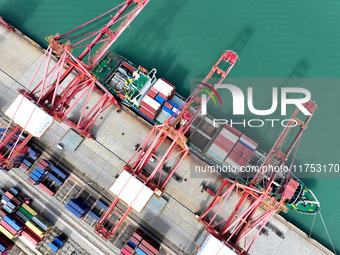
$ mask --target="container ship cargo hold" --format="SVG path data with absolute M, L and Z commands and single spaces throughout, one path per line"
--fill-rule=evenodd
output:
M 176 93 L 174 85 L 161 78 L 156 78 L 156 69 L 153 69 L 149 72 L 141 66 L 136 65 L 122 56 L 112 52 L 108 52 L 101 60 L 94 69 L 93 73 L 97 78 L 116 98 L 120 99 L 122 103 L 153 124 L 161 124 L 172 116 L 179 110 L 186 99 L 180 95 Z M 227 124 L 223 126 L 215 127 L 212 124 L 212 119 L 207 116 L 198 116 L 192 124 L 190 131 L 190 147 L 192 152 L 210 165 L 230 167 L 230 166 L 239 170 L 243 167 L 250 166 L 261 166 L 267 156 L 259 149 L 257 143 L 233 127 Z M 298 212 L 308 214 L 314 214 L 318 212 L 320 208 L 318 200 L 310 190 L 299 179 L 294 177 L 298 184 L 294 194 L 286 204 L 287 208 L 292 209 Z M 249 183 L 250 179 L 242 175 L 240 171 L 227 173 L 229 178 L 230 177 L 244 183 Z

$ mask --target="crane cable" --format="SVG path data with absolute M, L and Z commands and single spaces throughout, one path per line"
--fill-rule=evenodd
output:
M 327 228 L 321 213 L 321 211 L 319 212 L 320 216 L 320 217 L 322 221 L 323 225 L 325 229 L 330 242 L 335 255 L 337 254 L 334 246 L 330 236 Z

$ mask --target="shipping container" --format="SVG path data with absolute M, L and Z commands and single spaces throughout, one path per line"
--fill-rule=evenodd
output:
M 4 210 L 0 209 L 0 215 L 3 219 L 7 214 Z
M 252 150 L 255 150 L 257 148 L 258 144 L 259 143 L 257 143 L 245 135 L 243 133 L 240 139 L 241 142 L 246 146 Z
M 3 195 L 1 201 L 2 204 L 6 204 L 10 201 L 10 197 L 9 199 L 6 195 Z
M 150 97 L 149 96 L 145 96 L 141 102 L 141 106 L 142 104 L 145 108 L 147 106 L 145 105 L 152 107 L 150 108 L 154 110 L 155 111 L 157 111 L 160 107 L 161 105 L 156 101 Z
M 29 218 L 25 216 L 22 212 L 18 210 L 16 213 L 16 214 L 25 224 L 29 219 Z
M 18 220 L 14 218 L 14 215 L 7 215 L 2 219 L 11 226 L 17 231 L 19 231 L 23 226 Z
M 154 254 L 158 254 L 159 250 L 159 245 L 157 245 L 150 240 L 146 239 L 143 239 L 141 243 L 143 245 Z
M 22 204 L 21 208 L 22 207 L 23 208 L 33 216 L 39 215 L 38 214 L 38 212 L 28 205 L 26 204 Z
M 39 244 L 40 240 L 27 230 L 25 230 L 22 232 L 22 236 L 25 238 L 31 243 L 35 246 Z
M 16 230 L 6 222 L 3 220 L 0 222 L 1 227 L 2 226 L 7 230 L 13 235 L 16 235 L 19 231 Z
M 25 224 L 32 232 L 38 236 L 38 237 L 43 238 L 45 234 L 45 232 L 31 220 L 30 220 L 25 223 Z
M 78 218 L 82 218 L 84 216 L 82 214 L 77 211 L 72 207 L 68 204 L 66 204 L 65 208 L 67 209 L 72 213 Z
M 134 237 L 131 237 L 129 241 L 128 242 L 129 245 L 133 248 L 137 247 L 139 244 L 141 242 Z
M 53 251 L 57 252 L 59 249 L 59 248 L 55 243 L 51 242 L 49 245 L 49 249 L 50 247 Z
M 0 224 L 0 232 L 4 235 L 9 239 L 10 239 L 10 240 L 14 238 L 15 236 L 12 234 L 4 227 Z
M 107 205 L 103 202 L 101 200 L 97 200 L 97 204 L 102 208 L 105 210 L 108 208 L 108 205 Z
M 60 180 L 59 180 L 57 176 L 53 175 L 53 174 L 51 171 L 47 176 L 51 179 L 58 185 L 60 185 L 58 186 L 62 185 L 63 182 Z
M 150 111 L 146 109 L 142 106 L 139 110 L 140 112 L 141 113 L 151 120 L 154 120 L 156 116 L 156 114 L 151 112 Z
M 15 187 L 11 187 L 9 190 L 10 194 L 11 193 L 15 196 L 17 196 L 20 192 L 20 190 L 19 189 Z
M 93 218 L 93 219 L 97 221 L 98 219 L 99 221 L 100 217 L 92 211 L 89 211 L 88 215 Z
M 171 116 L 170 114 L 165 111 L 161 110 L 163 111 L 160 111 L 160 112 L 156 118 L 156 121 L 160 123 L 164 123 L 163 122 L 168 120 Z
M 216 139 L 215 138 L 214 144 L 221 148 L 223 150 L 229 153 L 232 149 L 234 147 L 235 143 L 234 143 L 227 138 L 225 137 L 221 134 L 219 134 Z
M 228 152 L 222 149 L 218 146 L 216 144 L 212 144 L 206 153 L 215 159 L 219 162 L 223 162 L 226 157 L 228 154 Z
M 139 248 L 137 248 L 136 251 L 137 254 L 142 255 L 148 255 L 146 253 Z
M 38 183 L 30 177 L 26 180 L 33 185 L 36 185 Z
M 6 191 L 4 195 L 8 197 L 10 199 L 11 199 L 15 196 L 11 193 L 12 192 Z
M 121 252 L 121 254 L 126 255 L 130 255 L 133 253 L 131 253 L 125 249 L 123 248 Z
M 233 134 L 238 137 L 240 137 L 242 133 L 238 130 L 228 124 L 227 123 L 224 127 L 224 129 L 226 129 Z
M 42 177 L 43 176 L 45 172 L 44 171 L 35 169 L 32 173 L 33 174 L 38 177 Z
M 7 213 L 10 214 L 14 212 L 14 210 L 7 206 L 7 204 L 3 206 L 3 210 Z
M 56 173 L 63 181 L 66 177 L 67 179 L 67 175 L 59 169 L 57 167 L 53 166 L 50 167 L 53 172 Z
M 152 87 L 148 92 L 146 95 L 147 95 L 153 99 L 158 95 L 158 91 L 154 88 Z
M 37 215 L 32 218 L 32 221 L 44 231 L 48 231 L 52 226 L 42 215 Z
M 42 183 L 38 183 L 40 184 L 38 186 L 44 190 L 45 192 L 51 196 L 54 196 L 55 192 L 54 192 L 47 187 Z
M 165 97 L 164 99 L 161 95 L 158 95 L 153 99 L 161 105 L 163 105 L 165 101 Z
M 6 202 L 6 206 L 10 208 L 11 210 L 15 210 L 18 206 L 11 201 L 10 200 L 7 204 Z
M 249 161 L 253 154 L 254 154 L 254 150 L 251 149 L 240 141 L 236 144 L 236 145 L 233 151 L 237 152 L 241 156 Z
M 34 172 L 36 172 L 42 175 L 43 175 L 47 172 L 39 167 L 36 167 Z M 36 175 L 38 176 L 37 173 Z
M 131 253 L 131 255 L 134 251 L 134 248 L 133 248 L 127 244 L 128 245 L 126 245 L 122 248 L 124 249 Z
M 33 166 L 31 165 L 33 164 L 26 159 L 25 160 L 24 158 L 23 163 L 29 167 Z
M 39 176 L 36 176 L 33 172 L 30 176 L 30 178 L 34 180 L 36 182 L 40 180 L 41 176 L 37 177 Z
M 44 171 L 46 170 L 46 166 L 45 166 L 39 162 L 37 165 L 37 168 L 42 169 L 40 170 Z
M 20 200 L 16 197 L 13 197 L 11 201 L 13 203 L 18 206 L 19 206 L 24 202 Z
M 39 161 L 39 163 L 46 167 L 50 165 L 50 162 L 47 160 L 43 159 Z
M 30 213 L 25 209 L 21 206 L 18 211 L 19 211 L 29 219 L 32 219 L 33 215 Z
M 138 229 L 136 229 L 132 236 L 138 240 L 141 241 L 143 238 L 145 234 L 140 230 Z
M 25 165 L 27 164 L 21 163 L 20 166 L 22 168 L 25 170 L 28 170 L 29 168 L 29 166 Z
M 87 213 L 89 210 L 89 208 L 84 204 L 77 199 L 71 199 L 68 204 L 70 204 L 70 206 L 71 206 L 80 213 Z

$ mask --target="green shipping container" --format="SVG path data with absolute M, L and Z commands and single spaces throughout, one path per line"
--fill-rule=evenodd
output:
M 19 210 L 21 212 L 29 219 L 32 219 L 33 216 L 26 210 L 24 208 L 20 207 Z

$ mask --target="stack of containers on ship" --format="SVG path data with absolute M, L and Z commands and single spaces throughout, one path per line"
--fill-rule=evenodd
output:
M 175 113 L 178 107 L 168 99 L 172 98 L 175 92 L 175 87 L 171 84 L 163 79 L 158 79 L 154 85 L 150 89 L 143 99 L 140 104 L 141 106 L 139 110 L 140 112 L 152 121 L 157 121 L 158 123 L 162 123 L 170 117 Z
M 159 254 L 160 246 L 153 240 L 149 237 L 144 234 L 140 229 L 136 229 L 132 236 L 130 238 L 124 246 L 121 251 L 121 255 L 130 255 L 134 254 L 143 255 L 155 255 Z
M 50 230 L 52 226 L 47 220 L 34 209 L 29 205 L 30 200 L 23 195 L 17 188 L 13 187 L 6 191 L 1 190 L 1 201 L 2 207 L 0 210 L 0 230 L 1 234 L 0 241 L 0 252 L 2 252 L 2 246 L 4 243 L 2 241 L 4 235 L 9 241 L 19 236 L 26 243 L 31 246 L 36 246 L 46 235 Z M 0 253 L 1 254 L 6 254 L 4 253 Z
M 90 208 L 85 204 L 78 199 L 76 198 L 77 199 L 72 199 L 67 203 L 65 207 L 74 215 L 78 218 L 81 219 L 83 219 L 89 211 Z
M 258 144 L 248 137 L 246 136 L 236 129 L 228 124 L 226 124 L 207 149 L 206 153 L 215 160 L 225 166 L 229 169 L 235 168 L 233 169 L 240 171 L 242 166 L 243 167 L 247 166 L 256 149 Z

